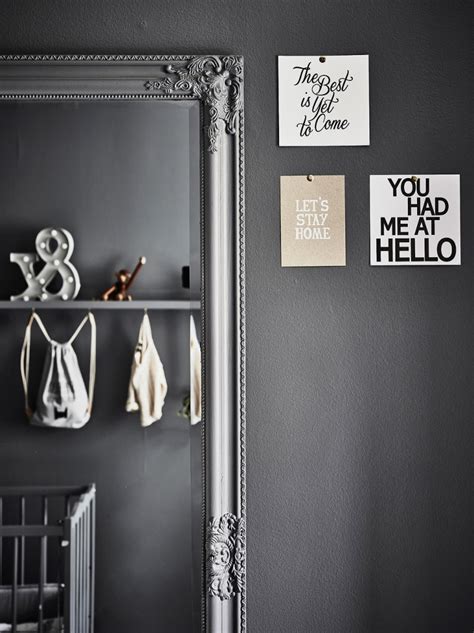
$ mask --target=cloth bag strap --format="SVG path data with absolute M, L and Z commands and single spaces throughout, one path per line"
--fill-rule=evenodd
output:
M 92 413 L 96 375 L 96 322 L 93 314 L 90 310 L 87 315 L 83 319 L 68 342 L 71 346 L 88 321 L 91 329 L 90 348 L 89 383 L 88 390 L 88 403 L 89 413 Z
M 29 404 L 29 395 L 28 391 L 30 363 L 31 337 L 32 324 L 36 321 L 40 329 L 48 342 L 50 343 L 51 339 L 40 317 L 33 311 L 31 314 L 26 327 L 24 339 L 21 351 L 20 364 L 20 368 L 24 394 L 25 402 L 25 411 L 27 416 L 30 417 L 34 414 Z

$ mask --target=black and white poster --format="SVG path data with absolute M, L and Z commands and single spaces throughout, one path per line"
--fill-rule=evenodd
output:
M 461 265 L 460 194 L 460 175 L 375 175 L 370 177 L 370 220 L 371 242 L 371 264 L 376 266 L 385 265 Z
M 370 145 L 369 112 L 369 55 L 350 55 L 346 56 L 282 56 L 278 57 L 279 73 L 279 146 L 345 146 L 358 145 Z

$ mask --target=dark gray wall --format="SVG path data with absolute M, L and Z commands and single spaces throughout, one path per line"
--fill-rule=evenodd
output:
M 29 426 L 25 417 L 19 369 L 19 353 L 28 313 L 8 311 L 0 314 L 1 423 L 0 428 L 0 485 L 97 484 L 96 633 L 165 632 L 187 633 L 199 625 L 200 585 L 200 425 L 193 427 L 177 414 L 189 389 L 189 312 L 149 312 L 155 340 L 165 369 L 168 387 L 162 419 L 147 429 L 140 428 L 139 415 L 124 412 L 130 369 L 143 312 L 97 312 L 97 375 L 93 416 L 85 428 L 78 431 L 40 429 Z M 181 287 L 181 268 L 199 253 L 199 107 L 198 103 L 102 102 L 69 103 L 0 103 L 0 260 L 3 264 L 1 300 L 22 291 L 25 285 L 18 268 L 9 262 L 9 251 L 33 252 L 37 231 L 45 226 L 66 227 L 76 239 L 72 260 L 80 272 L 82 285 L 78 298 L 95 298 L 112 283 L 114 269 L 134 266 L 139 255 L 147 255 L 147 263 L 131 292 L 136 298 L 189 297 L 189 291 Z M 51 336 L 60 341 L 68 340 L 83 315 L 76 311 L 44 311 L 41 316 Z M 33 334 L 30 402 L 34 405 L 45 348 L 45 340 L 36 326 Z M 85 376 L 89 375 L 89 334 L 87 327 L 74 344 Z M 31 547 L 27 553 L 27 582 L 37 582 L 39 563 Z M 56 581 L 54 544 L 48 581 Z M 10 507 L 5 512 L 7 523 L 19 520 Z M 12 575 L 4 572 L 3 581 L 10 584 Z M 6 569 L 12 557 L 7 548 Z M 190 239 L 191 218 L 195 235 Z M 27 522 L 36 520 L 31 512 Z
M 193 142 L 198 146 L 199 106 L 193 103 L 103 101 L 99 102 L 5 102 L 0 104 L 0 197 L 3 213 L 0 219 L 0 261 L 8 261 L 10 251 L 32 252 L 37 231 L 45 225 L 62 226 L 72 233 L 75 245 L 72 261 L 80 272 L 81 284 L 80 299 L 96 298 L 115 281 L 114 272 L 124 267 L 132 270 L 141 255 L 147 255 L 147 262 L 131 291 L 134 298 L 188 298 L 189 291 L 181 287 L 181 268 L 190 263 L 190 132 L 194 131 Z M 5 268 L 3 299 L 23 291 L 24 281 L 18 266 L 12 265 Z M 199 219 L 199 205 L 194 202 L 193 210 Z M 198 147 L 193 158 L 199 164 Z M 195 183 L 199 183 L 199 175 L 194 173 Z M 198 241 L 199 226 L 194 226 Z M 193 250 L 199 255 L 197 244 Z
M 246 56 L 248 365 L 248 556 L 249 624 L 251 633 L 466 633 L 474 627 L 472 591 L 472 439 L 472 310 L 473 238 L 470 123 L 472 106 L 469 91 L 471 2 L 465 1 L 415 0 L 271 2 L 267 0 L 189 2 L 185 0 L 60 1 L 6 0 L 0 6 L 0 45 L 5 52 L 234 52 Z M 459 268 L 369 268 L 369 173 L 462 173 L 463 266 Z M 276 54 L 371 54 L 371 146 L 360 148 L 277 148 Z M 279 263 L 279 174 L 346 174 L 348 267 L 341 269 L 281 269 Z

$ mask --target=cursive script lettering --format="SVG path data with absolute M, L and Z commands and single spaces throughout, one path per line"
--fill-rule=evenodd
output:
M 346 130 L 351 122 L 346 118 L 338 118 L 332 115 L 340 100 L 335 94 L 347 92 L 353 79 L 348 69 L 343 76 L 333 78 L 328 74 L 321 74 L 311 71 L 311 60 L 304 66 L 294 66 L 293 70 L 298 72 L 294 86 L 303 85 L 308 87 L 300 101 L 301 108 L 309 110 L 310 114 L 305 112 L 302 119 L 296 125 L 300 137 L 307 137 L 314 133 L 319 133 L 330 130 Z

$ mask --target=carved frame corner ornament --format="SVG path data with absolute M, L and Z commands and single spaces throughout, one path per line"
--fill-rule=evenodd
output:
M 229 600 L 243 589 L 245 582 L 245 528 L 243 520 L 230 513 L 226 513 L 220 517 L 211 519 L 207 525 L 206 546 L 207 555 L 206 562 L 206 568 L 207 586 L 209 594 L 222 600 Z
M 208 127 L 209 152 L 216 152 L 218 148 L 218 139 L 220 131 L 219 120 L 223 121 L 227 133 L 235 134 L 237 118 L 243 104 L 243 69 L 242 58 L 235 56 L 213 56 L 194 57 L 186 67 L 180 67 L 174 64 L 167 65 L 165 69 L 169 75 L 161 79 L 149 79 L 144 84 L 144 88 L 148 91 L 157 91 L 169 95 L 176 93 L 190 94 L 195 98 L 204 100 L 209 109 L 210 121 Z
M 247 633 L 246 584 L 246 543 L 245 532 L 246 508 L 245 331 L 245 258 L 243 60 L 240 56 L 220 55 L 30 55 L 0 55 L 0 101 L 11 100 L 53 101 L 58 100 L 144 100 L 199 101 L 201 108 L 201 255 L 202 294 L 203 452 L 202 633 Z

